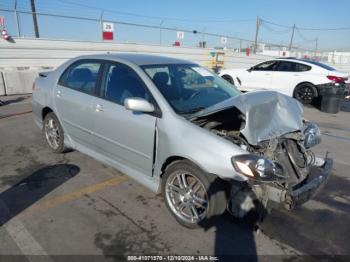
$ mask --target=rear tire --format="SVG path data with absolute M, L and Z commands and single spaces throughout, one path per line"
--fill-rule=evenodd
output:
M 234 85 L 234 81 L 232 77 L 229 75 L 223 75 L 222 78 L 233 85 Z
M 182 160 L 180 161 L 176 161 L 167 168 L 162 179 L 162 193 L 169 211 L 181 225 L 190 228 L 197 228 L 209 222 L 212 217 L 223 214 L 226 209 L 227 201 L 224 181 L 213 175 L 207 174 L 191 162 L 187 160 Z
M 53 112 L 49 112 L 45 117 L 43 123 L 43 134 L 45 138 L 47 143 L 53 152 L 58 153 L 64 153 L 67 149 L 64 144 L 64 132 L 62 127 L 56 115 Z
M 318 93 L 316 87 L 310 83 L 302 83 L 297 86 L 294 91 L 294 98 L 295 98 L 300 102 L 304 104 L 310 104 L 315 101 L 315 100 L 318 96 Z

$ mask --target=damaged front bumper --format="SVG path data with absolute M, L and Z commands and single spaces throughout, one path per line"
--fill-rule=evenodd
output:
M 318 166 L 314 166 L 311 168 L 309 176 L 302 182 L 290 190 L 279 188 L 272 185 L 266 185 L 266 191 L 268 200 L 274 202 L 274 204 L 282 205 L 286 209 L 290 210 L 299 205 L 301 205 L 311 199 L 325 183 L 328 179 L 333 165 L 333 160 L 329 158 L 325 158 L 323 163 Z

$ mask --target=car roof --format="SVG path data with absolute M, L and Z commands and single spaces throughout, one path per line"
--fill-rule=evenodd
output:
M 322 69 L 330 71 L 336 71 L 336 69 L 326 64 L 321 62 L 308 59 L 304 58 L 304 59 L 292 57 L 287 57 L 285 58 L 277 58 L 274 60 L 281 61 L 293 61 L 291 62 L 301 63 L 309 66 L 322 68 Z
M 118 60 L 124 60 L 139 66 L 146 65 L 170 64 L 196 64 L 196 63 L 186 60 L 169 57 L 157 55 L 148 54 L 134 53 L 107 53 L 109 54 L 88 55 L 82 56 L 79 58 L 86 59 L 95 59 Z
M 293 57 L 287 57 L 283 58 L 277 58 L 273 60 L 284 61 L 300 62 L 305 63 L 310 63 L 310 61 L 306 59 L 301 59 Z

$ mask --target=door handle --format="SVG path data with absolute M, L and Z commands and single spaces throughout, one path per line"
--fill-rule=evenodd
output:
M 60 90 L 59 89 L 56 93 L 57 98 L 58 97 L 61 97 L 62 94 Z
M 98 112 L 103 112 L 103 106 L 101 104 L 97 104 L 95 109 L 97 113 Z
M 271 74 L 269 73 L 265 73 L 266 76 L 269 76 Z

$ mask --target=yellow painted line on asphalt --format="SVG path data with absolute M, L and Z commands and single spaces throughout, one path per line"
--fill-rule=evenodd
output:
M 23 215 L 27 215 L 32 213 L 35 212 L 45 211 L 46 210 L 65 203 L 67 202 L 76 200 L 81 198 L 85 195 L 93 193 L 104 189 L 110 187 L 118 185 L 128 180 L 128 177 L 124 176 L 119 176 L 112 179 L 96 184 L 83 188 L 77 191 L 65 194 L 64 195 L 45 200 L 42 201 L 33 205 L 27 209 L 21 214 Z

